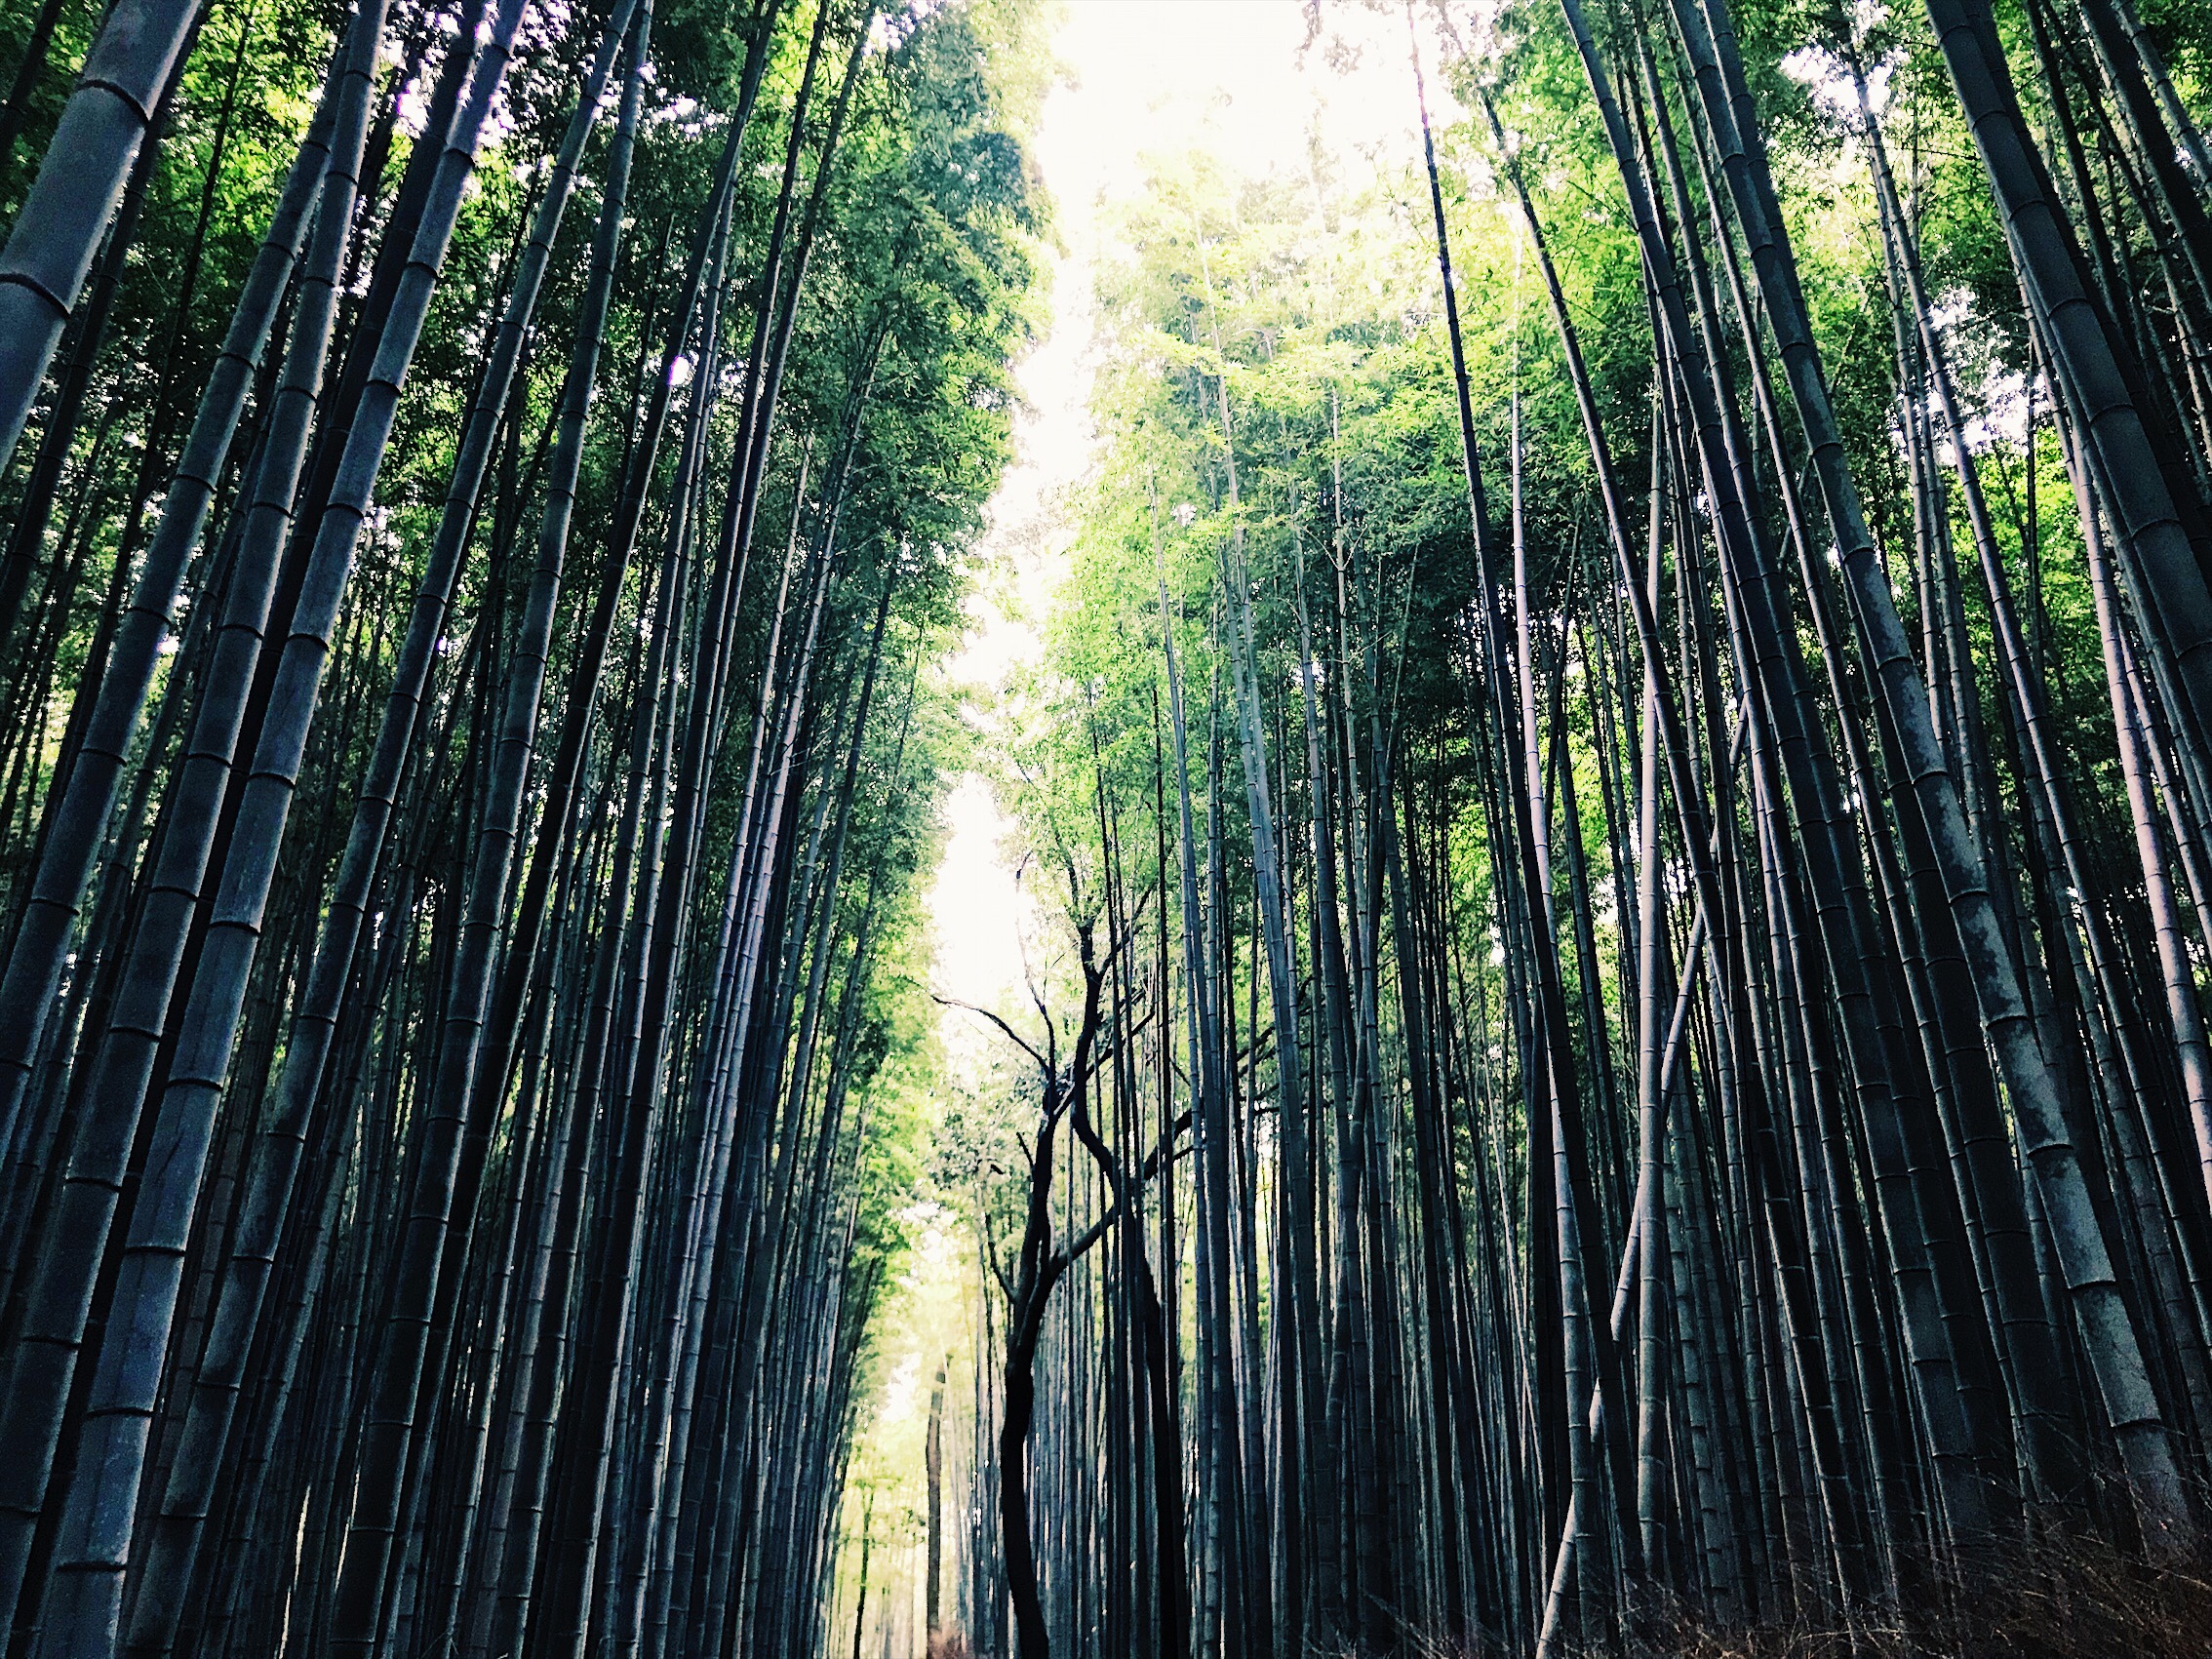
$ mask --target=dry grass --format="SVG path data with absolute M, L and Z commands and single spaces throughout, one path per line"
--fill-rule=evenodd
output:
M 2157 1565 L 2078 1538 L 2031 1546 L 1976 1563 L 1972 1575 L 1923 1589 L 1893 1606 L 1866 1609 L 1860 1617 L 1724 1630 L 1683 1619 L 1661 1619 L 1662 1632 L 1647 1635 L 1632 1647 L 1636 1659 L 2212 1659 L 2212 1558 Z M 1621 1653 L 1620 1647 L 1591 1646 L 1588 1654 Z

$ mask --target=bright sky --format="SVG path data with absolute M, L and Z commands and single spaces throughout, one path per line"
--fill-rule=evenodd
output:
M 1145 156 L 1204 148 L 1237 173 L 1303 172 L 1315 121 L 1342 172 L 1357 176 L 1367 153 L 1387 168 L 1404 167 L 1418 152 L 1402 11 L 1368 13 L 1354 0 L 1329 0 L 1326 20 L 1358 46 L 1355 62 L 1326 64 L 1318 50 L 1299 62 L 1306 22 L 1302 0 L 1067 0 L 1055 47 L 1064 71 L 1047 103 L 1034 148 L 1045 181 L 1055 198 L 1065 250 L 1052 270 L 1048 331 L 1018 369 L 1026 409 L 1016 423 L 1017 455 L 990 508 L 990 551 L 1008 567 L 971 602 L 972 632 L 953 671 L 988 690 L 1038 650 L 1034 617 L 1047 606 L 1067 539 L 1056 514 L 1057 497 L 1085 475 L 1090 456 L 1091 267 L 1098 252 L 1096 206 L 1141 190 Z M 1000 851 L 1007 827 L 982 777 L 961 779 L 947 804 L 953 832 L 931 899 L 938 941 L 936 989 L 944 996 L 994 1007 L 1021 985 L 1020 908 L 1011 870 Z M 953 1055 L 974 1054 L 986 1037 L 975 1015 L 948 1009 L 944 1032 Z

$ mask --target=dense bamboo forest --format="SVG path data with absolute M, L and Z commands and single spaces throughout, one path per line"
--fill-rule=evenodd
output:
M 1061 85 L 1053 0 L 0 0 L 0 1635 L 7 1659 L 581 1659 L 1856 1654 L 2201 1655 L 2212 1614 L 2212 8 L 2190 0 L 1303 0 L 1302 74 L 1389 66 L 1405 142 L 1355 155 L 1323 134 L 1254 177 L 1203 150 L 1146 152 L 1141 188 L 1103 201 L 1084 313 L 1091 446 L 1026 549 L 993 509 L 1027 419 L 1020 378 L 1072 257 L 1037 135 Z M 1021 973 L 996 1001 L 957 994 L 941 947 L 977 921 L 937 878 L 962 779 L 988 785 Z M 961 654 L 993 603 L 1035 644 L 986 685 Z M 1025 561 L 1047 604 L 993 599 Z

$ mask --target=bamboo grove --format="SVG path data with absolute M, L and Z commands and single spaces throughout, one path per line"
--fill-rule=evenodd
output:
M 0 139 L 0 872 L 9 917 L 0 999 L 0 1630 L 17 1655 L 812 1652 L 854 1423 L 871 1397 L 873 1313 L 896 1281 L 915 1158 L 914 1067 L 929 1006 L 904 984 L 953 715 L 936 671 L 1009 435 L 1007 365 L 1025 334 L 1043 210 L 1019 148 L 1036 98 L 1029 8 L 762 0 L 122 0 L 7 6 L 8 98 Z
M 2212 424 L 2203 12 L 2140 0 L 1833 7 L 1746 0 L 1539 0 L 1480 12 L 1401 4 L 1311 11 L 1311 57 L 1392 56 L 1417 144 L 1357 188 L 1322 142 L 1258 179 L 1165 156 L 1113 223 L 1100 272 L 1100 449 L 1040 663 L 1004 711 L 1001 766 L 1036 910 L 1031 1006 L 988 1012 L 1003 1062 L 939 1145 L 940 1180 L 973 1211 L 972 1426 L 964 1459 L 972 1537 L 928 1536 L 932 1637 L 1014 1654 L 1677 1651 L 1691 1631 L 1762 1630 L 1778 1651 L 2183 1653 L 2201 1643 L 2212 1436 L 2212 1082 L 2205 1030 Z
M 2212 1506 L 2212 17 L 2183 0 L 1582 0 L 1309 7 L 1311 62 L 1389 55 L 1414 139 L 1363 184 L 1320 141 L 1259 181 L 1159 156 L 1098 269 L 1098 440 L 1037 662 L 983 704 L 949 682 L 1052 220 L 1026 148 L 1050 78 L 1047 11 L 1025 0 L 0 0 L 0 1613 L 9 1655 L 1106 1654 L 1666 1651 L 1724 1632 L 1875 1652 L 2199 1652 Z M 951 776 L 994 771 L 1030 903 L 1027 997 L 983 1009 L 933 997 L 926 893 Z M 939 1033 L 964 1020 L 993 1062 L 960 1078 Z M 891 1392 L 919 1430 L 891 1468 Z

